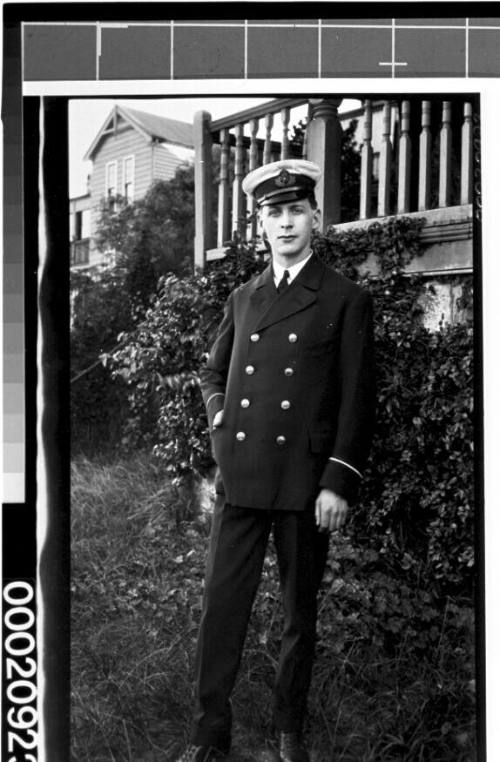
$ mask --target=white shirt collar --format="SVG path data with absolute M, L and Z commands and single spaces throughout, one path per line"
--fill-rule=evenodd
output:
M 274 280 L 276 287 L 282 278 L 285 270 L 288 270 L 289 274 L 289 285 L 299 273 L 309 260 L 312 255 L 312 250 L 307 257 L 299 262 L 291 266 L 285 267 L 274 261 L 272 264 Z

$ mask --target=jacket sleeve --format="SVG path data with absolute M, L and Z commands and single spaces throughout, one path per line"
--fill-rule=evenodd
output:
M 375 385 L 373 331 L 373 311 L 371 295 L 366 291 L 361 289 L 347 306 L 344 318 L 339 362 L 340 368 L 340 402 L 337 431 L 333 450 L 321 477 L 320 486 L 331 490 L 345 499 L 350 505 L 355 501 L 362 475 L 370 449 L 375 416 Z
M 215 414 L 224 407 L 226 385 L 234 337 L 234 318 L 233 293 L 231 293 L 225 305 L 223 318 L 219 326 L 216 338 L 209 355 L 206 365 L 202 367 L 199 374 L 200 378 L 200 386 L 207 413 L 209 428 L 212 429 Z

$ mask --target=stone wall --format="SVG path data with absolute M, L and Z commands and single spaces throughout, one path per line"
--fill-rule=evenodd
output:
M 425 223 L 421 233 L 422 255 L 414 259 L 406 268 L 406 272 L 422 274 L 428 279 L 427 292 L 423 300 L 425 312 L 424 324 L 432 330 L 438 330 L 441 323 L 455 323 L 464 318 L 465 313 L 461 306 L 460 299 L 463 293 L 463 284 L 470 279 L 473 268 L 473 243 L 472 204 L 457 206 L 406 214 L 405 217 L 424 218 Z M 338 231 L 359 227 L 365 227 L 377 221 L 381 223 L 390 218 L 380 218 L 353 222 L 335 226 Z M 362 273 L 375 273 L 377 269 L 376 257 L 372 256 L 359 268 Z

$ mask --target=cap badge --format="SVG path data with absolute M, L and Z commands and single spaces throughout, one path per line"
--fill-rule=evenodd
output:
M 275 180 L 275 185 L 280 188 L 283 188 L 291 184 L 292 180 L 290 173 L 286 169 L 282 169 L 280 173 Z

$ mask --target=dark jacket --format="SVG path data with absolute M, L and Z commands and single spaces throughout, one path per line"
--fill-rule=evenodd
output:
M 370 447 L 374 415 L 374 393 L 372 303 L 368 292 L 326 266 L 313 256 L 283 294 L 277 295 L 270 266 L 260 275 L 233 291 L 227 301 L 223 319 L 206 365 L 200 373 L 201 387 L 210 425 L 214 456 L 220 470 L 227 502 L 237 506 L 267 509 L 302 510 L 312 506 L 320 488 L 326 487 L 353 503 Z M 212 424 L 215 413 L 224 408 L 223 426 L 214 430 Z

